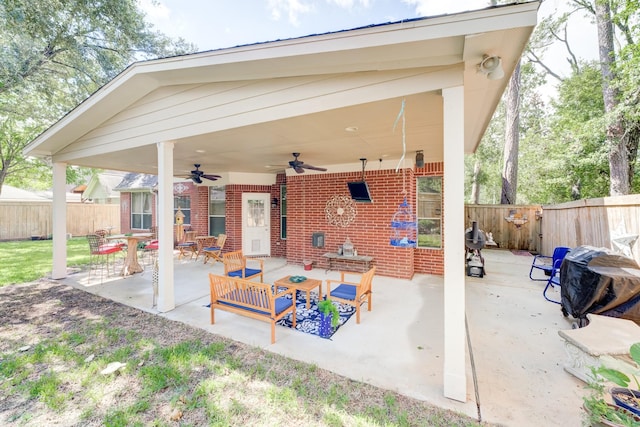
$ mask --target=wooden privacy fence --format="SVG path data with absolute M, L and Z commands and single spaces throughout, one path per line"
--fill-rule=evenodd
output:
M 477 221 L 479 229 L 487 233 L 492 233 L 493 239 L 499 247 L 505 249 L 524 250 L 532 252 L 540 252 L 541 220 L 542 205 L 465 205 L 465 227 L 470 228 L 473 221 Z
M 31 202 L 21 201 L 19 202 L 0 202 L 0 240 L 12 240 L 29 239 L 33 236 L 44 237 L 50 236 L 52 232 L 52 202 Z M 112 233 L 120 233 L 120 208 L 118 204 L 97 204 L 67 203 L 66 232 L 75 235 L 86 235 L 92 233 L 97 229 L 113 227 Z
M 589 199 L 548 206 L 543 206 L 542 231 L 542 238 L 541 253 L 550 255 L 555 247 L 560 246 L 574 247 L 585 245 L 612 249 L 611 240 L 612 231 L 618 230 L 622 223 L 628 234 L 640 234 L 640 194 L 623 196 Z M 632 248 L 632 253 L 635 260 L 640 263 L 640 244 L 636 241 Z

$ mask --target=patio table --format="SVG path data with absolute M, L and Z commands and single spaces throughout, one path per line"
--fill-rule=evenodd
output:
M 123 264 L 122 275 L 126 276 L 141 272 L 145 269 L 138 263 L 137 249 L 138 241 L 147 240 L 152 237 L 152 233 L 134 233 L 130 235 L 123 234 L 107 236 L 106 239 L 110 240 L 127 239 L 127 253 Z
M 275 281 L 274 284 L 277 287 L 281 287 L 292 288 L 296 290 L 296 297 L 297 295 L 297 291 L 306 291 L 306 306 L 308 310 L 310 307 L 310 291 L 318 286 L 318 298 L 322 298 L 322 281 L 317 279 L 308 278 L 301 282 L 293 282 L 289 280 L 293 276 L 287 276 Z M 297 296 L 296 298 L 296 304 L 297 302 Z

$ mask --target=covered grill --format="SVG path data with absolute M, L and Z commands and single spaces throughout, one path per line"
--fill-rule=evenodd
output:
M 584 323 L 586 319 L 586 314 L 591 313 L 627 319 L 640 324 L 640 267 L 633 259 L 619 255 L 611 254 L 605 249 L 586 246 L 581 246 L 570 251 L 565 258 L 560 269 L 561 297 L 562 312 L 565 316 L 570 315 Z

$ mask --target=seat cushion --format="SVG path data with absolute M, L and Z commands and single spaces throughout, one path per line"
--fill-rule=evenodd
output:
M 211 247 L 206 247 L 202 249 L 205 251 L 216 251 L 220 250 L 220 247 L 213 246 Z
M 343 299 L 348 300 L 355 300 L 356 296 L 356 292 L 357 288 L 353 285 L 344 284 L 340 284 L 337 288 L 332 291 L 330 295 L 334 297 Z
M 293 305 L 293 301 L 290 299 L 282 297 L 280 297 L 275 299 L 275 313 L 278 314 L 282 313 L 284 311 L 289 308 Z
M 99 255 L 104 255 L 111 254 L 113 253 L 122 251 L 122 247 L 115 245 L 101 245 L 98 249 L 98 251 L 93 253 Z
M 249 277 L 260 274 L 262 270 L 258 269 L 245 268 L 244 271 L 245 272 L 244 277 Z M 228 273 L 229 278 L 230 277 L 238 277 L 242 278 L 243 277 L 242 272 L 242 270 L 236 270 Z

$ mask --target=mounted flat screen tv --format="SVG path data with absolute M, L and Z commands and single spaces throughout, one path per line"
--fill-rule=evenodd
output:
M 364 181 L 358 181 L 354 182 L 347 182 L 348 186 L 352 199 L 357 202 L 366 202 L 371 203 L 372 201 L 367 183 Z

